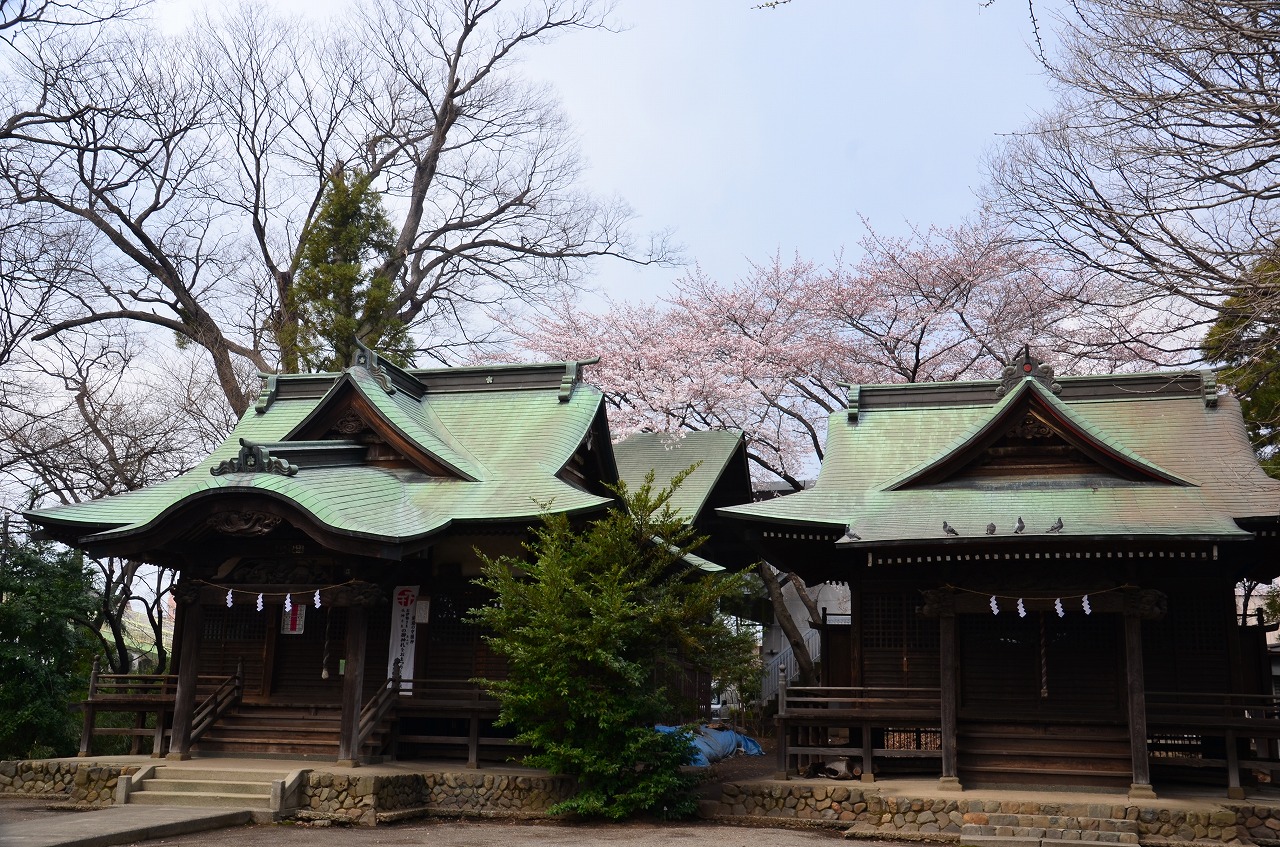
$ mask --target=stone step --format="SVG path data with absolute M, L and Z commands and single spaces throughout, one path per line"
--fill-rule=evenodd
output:
M 193 781 L 194 780 L 216 782 L 255 782 L 269 784 L 276 780 L 286 780 L 289 776 L 289 771 L 236 769 L 209 767 L 190 767 L 185 765 L 179 766 L 161 766 L 156 768 L 153 779 Z
M 217 780 L 182 778 L 160 778 L 145 779 L 138 791 L 216 793 L 242 795 L 270 795 L 272 782 Z
M 1137 821 L 1088 815 L 1068 814 L 1032 814 L 998 813 L 985 813 L 985 823 L 974 821 L 966 824 L 966 826 L 1029 828 L 1113 832 L 1140 834 L 1142 830 Z M 974 834 L 995 834 L 993 833 L 978 833 Z
M 211 792 L 182 792 L 141 790 L 130 794 L 129 804 L 193 807 L 198 808 L 220 808 L 270 811 L 270 796 L 224 794 Z
M 988 826 L 966 825 L 961 828 L 960 844 L 971 845 L 991 844 L 1006 847 L 1017 847 L 1025 842 L 1035 847 L 1041 847 L 1041 843 L 1084 842 L 1137 845 L 1140 835 L 1136 832 L 1123 832 L 1112 830 L 1087 829 L 1060 827 Z

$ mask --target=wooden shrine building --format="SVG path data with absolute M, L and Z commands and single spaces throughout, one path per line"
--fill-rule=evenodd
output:
M 852 387 L 847 410 L 831 416 L 824 464 L 813 488 L 786 497 L 720 510 L 749 528 L 766 559 L 810 582 L 847 582 L 852 614 L 826 620 L 819 688 L 788 688 L 780 699 L 781 771 L 824 757 L 850 755 L 865 774 L 908 770 L 939 775 L 943 788 L 976 785 L 1129 786 L 1134 797 L 1151 796 L 1152 779 L 1225 775 L 1233 795 L 1254 768 L 1280 768 L 1274 749 L 1280 728 L 1261 624 L 1238 616 L 1234 588 L 1243 578 L 1268 582 L 1280 572 L 1280 483 L 1263 474 L 1248 441 L 1237 401 L 1217 391 L 1211 371 L 1055 378 L 1052 370 L 1027 354 L 998 381 Z
M 472 582 L 480 572 L 480 556 L 521 555 L 529 530 L 547 510 L 587 519 L 612 506 L 619 473 L 600 391 L 581 381 L 583 362 L 422 370 L 397 368 L 363 347 L 344 373 L 266 375 L 261 396 L 215 453 L 186 474 L 148 488 L 88 503 L 31 511 L 27 516 L 45 535 L 99 556 L 118 556 L 177 569 L 174 676 L 97 675 L 91 687 L 81 754 L 89 754 L 97 710 L 132 711 L 139 722 L 116 733 L 152 738 L 154 755 L 273 754 L 355 762 L 385 756 L 464 754 L 473 766 L 484 753 L 505 759 L 507 740 L 491 728 L 498 707 L 471 680 L 502 677 L 505 665 L 491 653 L 467 612 L 487 599 Z M 702 531 L 719 519 L 713 507 L 751 499 L 741 433 L 687 436 L 663 461 L 702 462 L 680 491 L 680 509 Z M 629 483 L 644 481 L 646 458 L 658 455 L 647 437 L 619 450 Z M 742 551 L 712 544 L 699 551 L 707 559 L 741 556 Z M 655 468 L 658 485 L 667 482 L 678 468 Z

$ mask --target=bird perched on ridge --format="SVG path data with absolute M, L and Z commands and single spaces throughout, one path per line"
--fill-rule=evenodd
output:
M 947 535 L 952 536 L 959 536 L 958 531 L 953 528 L 948 522 L 944 520 L 942 526 L 943 530 Z
M 986 528 L 986 535 L 994 535 L 996 532 L 996 523 L 989 523 Z
M 1016 523 L 1015 527 L 1013 531 L 1015 534 L 1019 534 L 1023 532 L 1025 528 L 1025 524 L 1021 516 L 1019 516 Z
M 1056 521 L 1051 525 L 1047 531 L 1049 533 L 1057 533 L 1062 530 L 1064 525 L 1061 517 L 1058 517 Z
M 853 530 L 852 525 L 846 524 L 845 534 L 835 543 L 851 543 L 861 540 L 861 536 L 859 535 Z

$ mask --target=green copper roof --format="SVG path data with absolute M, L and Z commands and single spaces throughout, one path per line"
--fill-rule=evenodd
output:
M 667 486 L 676 475 L 696 464 L 696 468 L 675 492 L 671 501 L 673 508 L 688 520 L 695 520 L 703 510 L 711 494 L 744 442 L 743 433 L 738 430 L 715 430 L 681 433 L 637 433 L 614 445 L 614 452 L 620 479 L 633 489 L 642 484 L 648 472 L 653 470 L 655 487 L 659 489 Z
M 848 525 L 859 538 L 852 546 L 945 540 L 944 520 L 965 538 L 985 539 L 988 524 L 996 524 L 996 537 L 1009 538 L 1019 516 L 1027 525 L 1022 537 L 1043 536 L 1059 517 L 1064 522 L 1059 536 L 1151 537 L 1156 536 L 1249 537 L 1234 519 L 1280 515 L 1280 483 L 1263 474 L 1249 444 L 1237 402 L 1229 396 L 1205 396 L 1198 373 L 1062 378 L 1059 396 L 1029 378 L 998 400 L 995 382 L 860 387 L 857 408 L 830 417 L 825 461 L 814 488 L 782 498 L 719 510 L 724 515 L 774 524 L 819 525 L 842 531 Z M 1094 473 L 1004 475 L 936 474 L 949 458 L 960 459 L 1004 412 L 1035 397 L 1091 448 L 1134 469 L 1134 478 L 1123 478 L 1099 466 Z
M 397 372 L 397 379 L 421 381 L 420 390 L 387 390 L 369 369 L 357 365 L 342 374 L 275 376 L 275 394 L 245 415 L 225 442 L 207 459 L 186 474 L 148 488 L 87 503 L 36 510 L 27 515 L 35 523 L 78 533 L 86 545 L 101 544 L 153 529 L 185 505 L 204 498 L 225 497 L 229 508 L 246 495 L 256 495 L 300 510 L 333 533 L 393 543 L 429 536 L 456 521 L 530 520 L 546 510 L 577 512 L 602 508 L 612 501 L 577 487 L 558 476 L 587 436 L 602 406 L 601 392 L 574 379 L 569 391 L 564 386 L 565 365 L 509 367 L 497 383 L 480 368 L 467 369 L 469 383 L 452 374 L 443 375 L 437 390 L 432 390 L 432 371 Z M 302 440 L 291 436 L 320 415 L 340 412 L 356 393 L 376 411 L 375 426 L 401 434 L 456 475 L 433 476 L 415 468 L 364 460 L 355 442 Z M 297 465 L 293 475 L 264 471 L 211 473 L 240 454 L 241 438 Z

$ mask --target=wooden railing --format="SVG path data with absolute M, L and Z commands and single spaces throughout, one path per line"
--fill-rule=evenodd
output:
M 163 756 L 164 739 L 170 734 L 170 725 L 176 697 L 178 676 L 171 674 L 101 674 L 99 662 L 95 660 L 90 677 L 88 694 L 82 705 L 83 725 L 79 756 L 84 757 L 92 755 L 92 741 L 95 736 L 131 736 L 130 754 L 138 754 L 142 737 L 152 737 L 152 757 Z M 197 677 L 196 696 L 212 697 L 242 675 L 228 677 L 202 675 Z M 132 727 L 106 727 L 96 724 L 99 712 L 132 713 L 134 718 Z M 146 727 L 147 718 L 153 714 L 153 727 Z
M 801 772 L 813 762 L 844 757 L 861 760 L 855 771 L 867 778 L 876 772 L 876 758 L 941 758 L 941 692 L 938 688 L 790 686 L 783 684 L 779 689 L 777 728 L 777 768 L 779 776 Z
M 1148 725 L 1207 726 L 1224 728 L 1229 726 L 1244 730 L 1258 729 L 1263 730 L 1280 728 L 1280 696 L 1212 693 L 1160 692 L 1146 692 Z
M 222 681 L 194 711 L 192 718 L 189 743 L 193 744 L 233 706 L 240 702 L 243 689 L 243 663 L 238 661 L 236 674 Z
M 464 680 L 412 679 L 412 696 L 402 697 L 399 709 L 402 724 L 396 742 L 451 753 L 465 748 L 468 768 L 478 767 L 482 752 L 499 758 L 507 758 L 515 743 L 507 737 L 482 734 L 483 728 L 498 717 L 500 710 L 499 701 L 478 685 Z M 418 719 L 435 724 L 433 733 L 405 732 L 403 725 L 408 718 Z M 466 727 L 466 735 L 450 732 L 448 726 L 462 724 Z
M 356 723 L 356 735 L 351 746 L 352 756 L 362 757 L 362 751 L 378 726 L 396 706 L 402 685 L 400 659 L 395 659 L 391 675 L 363 708 Z
M 1214 692 L 1146 692 L 1149 757 L 1153 766 L 1226 769 L 1229 797 L 1244 797 L 1240 778 L 1242 769 L 1280 772 L 1280 697 L 1273 695 L 1249 695 Z

